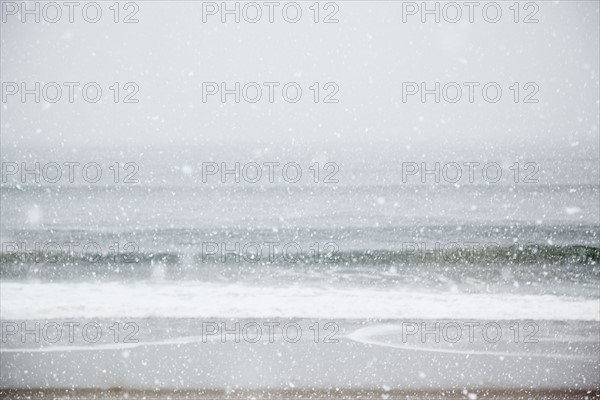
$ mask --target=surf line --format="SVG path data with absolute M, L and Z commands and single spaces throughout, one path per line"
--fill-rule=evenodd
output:
M 453 354 L 462 355 L 485 356 L 512 357 L 531 357 L 572 360 L 588 362 L 597 362 L 597 357 L 595 358 L 583 355 L 555 354 L 532 353 L 512 352 L 483 351 L 451 349 L 424 347 L 385 342 L 374 339 L 374 337 L 393 332 L 401 331 L 401 326 L 387 326 L 379 325 L 374 327 L 361 328 L 346 336 L 349 339 L 359 343 L 405 350 L 427 352 Z
M 59 352 L 82 351 L 113 350 L 123 350 L 147 346 L 157 346 L 176 345 L 198 343 L 202 342 L 202 336 L 187 336 L 176 338 L 163 340 L 163 341 L 131 343 L 111 343 L 98 345 L 80 346 L 51 346 L 35 348 L 4 348 L 0 349 L 0 353 L 44 353 Z

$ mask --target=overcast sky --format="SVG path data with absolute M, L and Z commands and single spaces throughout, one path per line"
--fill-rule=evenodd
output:
M 302 3 L 303 17 L 297 24 L 286 23 L 276 10 L 274 23 L 269 23 L 264 15 L 259 23 L 221 23 L 217 14 L 203 24 L 201 2 L 140 2 L 135 24 L 113 23 L 108 3 L 103 3 L 103 17 L 97 24 L 86 23 L 76 11 L 74 24 L 63 18 L 59 23 L 20 23 L 18 16 L 6 15 L 7 22 L 1 24 L 1 82 L 89 82 L 98 82 L 103 89 L 103 101 L 91 105 L 79 98 L 71 105 L 66 100 L 66 88 L 59 103 L 22 103 L 17 95 L 2 103 L 2 146 L 56 144 L 67 146 L 106 144 L 174 144 L 181 145 L 219 143 L 315 141 L 335 146 L 350 143 L 396 142 L 417 145 L 461 147 L 476 143 L 508 147 L 518 142 L 533 147 L 553 143 L 560 147 L 582 146 L 598 149 L 599 68 L 598 1 L 538 2 L 540 9 L 536 14 L 539 24 L 514 23 L 506 2 L 502 3 L 505 14 L 497 24 L 486 23 L 476 10 L 474 24 L 463 15 L 461 23 L 421 23 L 417 14 L 403 24 L 401 3 L 385 2 L 340 2 L 335 24 L 313 23 L 309 2 Z M 273 105 L 267 101 L 267 87 L 260 102 L 221 103 L 217 95 L 202 103 L 202 82 L 237 82 L 299 82 L 304 92 L 298 104 L 282 101 L 279 88 Z M 421 103 L 417 95 L 403 103 L 402 82 L 436 82 L 497 82 L 504 91 L 499 103 L 485 103 L 478 88 L 474 104 L 468 102 L 466 88 L 459 103 Z M 115 82 L 135 82 L 139 87 L 137 104 L 114 104 L 109 86 Z M 535 82 L 539 87 L 537 104 L 514 103 L 509 87 L 515 83 Z M 313 103 L 311 84 L 333 82 L 339 86 L 336 104 Z M 331 91 L 321 88 L 321 96 Z

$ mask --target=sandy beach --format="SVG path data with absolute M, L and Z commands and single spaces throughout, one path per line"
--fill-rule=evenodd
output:
M 447 398 L 595 398 L 600 392 L 598 323 L 581 321 L 463 321 L 337 320 L 278 319 L 262 320 L 137 319 L 127 321 L 140 329 L 135 336 L 137 343 L 123 343 L 123 335 L 116 344 L 113 336 L 106 335 L 95 343 L 90 343 L 75 336 L 72 344 L 67 339 L 55 344 L 22 343 L 20 335 L 10 335 L 2 346 L 1 381 L 3 398 L 202 398 Z M 497 340 L 474 328 L 470 336 L 466 330 L 458 341 L 455 328 L 478 324 L 500 327 L 503 336 Z M 514 337 L 516 325 L 522 330 L 529 323 L 537 327 L 534 335 L 525 343 L 525 335 Z M 106 332 L 112 321 L 101 321 L 97 323 Z M 286 337 L 275 326 L 289 326 Z M 267 335 L 264 326 L 273 326 L 272 335 Z M 256 326 L 263 327 L 262 338 L 257 336 Z M 435 337 L 436 326 L 442 336 Z M 224 326 L 229 333 L 220 331 Z

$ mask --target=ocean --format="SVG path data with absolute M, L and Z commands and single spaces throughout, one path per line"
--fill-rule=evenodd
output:
M 2 318 L 79 317 L 163 317 L 434 318 L 542 319 L 599 321 L 600 271 L 598 165 L 593 157 L 535 160 L 537 182 L 515 182 L 514 162 L 503 159 L 479 160 L 475 158 L 407 161 L 403 158 L 372 162 L 341 152 L 337 162 L 332 154 L 315 152 L 293 157 L 271 157 L 254 148 L 253 157 L 235 158 L 228 149 L 226 158 L 216 159 L 215 154 L 199 148 L 197 159 L 189 148 L 176 158 L 151 149 L 146 153 L 111 158 L 93 157 L 93 153 L 53 157 L 61 165 L 74 160 L 101 165 L 104 176 L 94 184 L 77 170 L 71 183 L 63 173 L 61 185 L 48 181 L 57 175 L 48 167 L 36 184 L 34 175 L 6 174 L 2 192 Z M 465 163 L 499 165 L 503 178 L 493 183 L 475 168 L 470 183 Z M 457 183 L 449 182 L 449 175 L 435 174 L 435 163 L 464 166 L 464 177 Z M 135 164 L 134 183 L 124 182 L 123 173 L 115 184 L 114 162 Z M 291 162 L 305 174 L 296 182 L 285 181 L 281 168 Z M 255 165 L 274 165 L 272 183 L 266 174 L 257 182 Z M 432 169 L 434 173 L 407 175 L 415 166 Z M 215 168 L 231 171 L 228 175 L 205 173 Z M 335 170 L 332 183 L 322 177 Z M 40 156 L 40 173 L 47 163 Z M 322 175 L 314 175 L 316 164 Z

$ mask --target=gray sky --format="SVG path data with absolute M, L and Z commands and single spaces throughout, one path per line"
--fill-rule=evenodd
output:
M 175 144 L 180 145 L 216 143 L 230 145 L 260 141 L 288 143 L 310 141 L 334 147 L 344 144 L 400 143 L 409 145 L 460 148 L 468 146 L 513 146 L 517 143 L 530 148 L 552 144 L 559 148 L 578 146 L 598 149 L 599 37 L 599 3 L 592 1 L 562 2 L 540 1 L 535 24 L 513 23 L 508 2 L 502 2 L 504 15 L 496 25 L 485 22 L 476 10 L 474 23 L 469 23 L 464 15 L 460 23 L 421 23 L 416 15 L 403 24 L 400 2 L 339 2 L 338 24 L 313 23 L 309 2 L 300 2 L 304 15 L 296 25 L 285 22 L 276 10 L 274 24 L 263 17 L 259 23 L 221 23 L 217 14 L 203 24 L 201 2 L 138 1 L 137 24 L 113 23 L 109 2 L 102 2 L 103 18 L 96 24 L 86 23 L 76 11 L 74 24 L 63 18 L 59 23 L 21 23 L 15 15 L 1 25 L 1 79 L 6 82 L 98 82 L 103 89 L 103 101 L 91 105 L 79 98 L 71 105 L 64 98 L 56 104 L 22 102 L 15 95 L 2 104 L 2 146 L 42 144 L 69 146 L 108 144 L 135 146 Z M 259 103 L 221 103 L 216 95 L 202 103 L 202 81 L 225 82 L 298 82 L 304 90 L 299 103 L 283 102 L 277 89 L 275 103 L 266 102 L 266 87 Z M 503 90 L 502 99 L 494 105 L 483 101 L 480 88 L 475 90 L 475 103 L 468 103 L 466 88 L 459 103 L 421 103 L 417 95 L 402 103 L 402 85 L 406 81 L 434 83 L 497 82 Z M 140 87 L 137 104 L 114 104 L 109 86 L 115 82 L 135 82 Z M 314 103 L 309 87 L 315 82 L 335 82 L 339 87 L 337 104 Z M 521 85 L 534 81 L 539 87 L 537 104 L 514 103 L 509 87 L 515 82 Z

